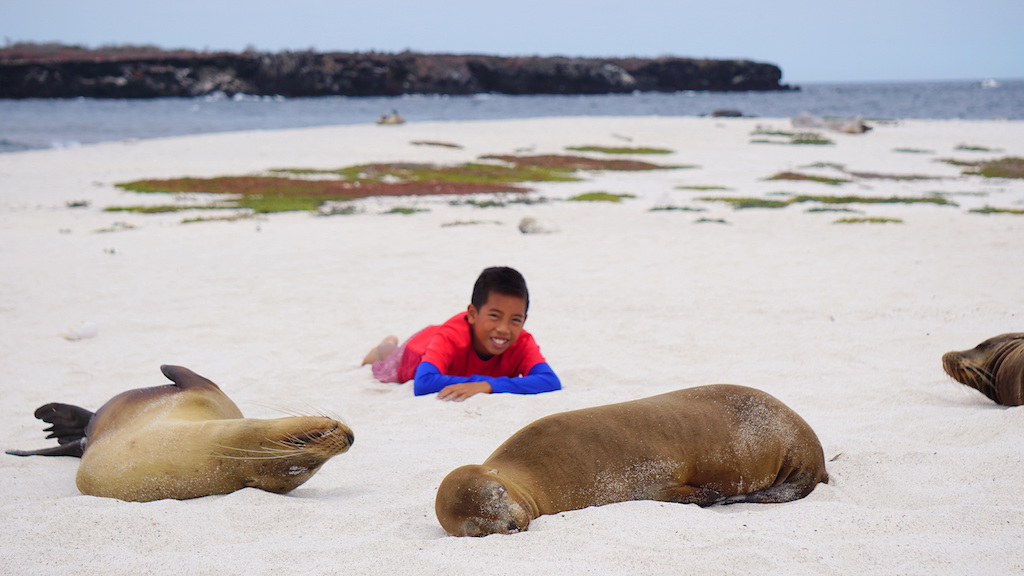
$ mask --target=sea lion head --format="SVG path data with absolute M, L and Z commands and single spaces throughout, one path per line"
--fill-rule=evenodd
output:
M 1024 405 L 1024 333 L 1007 333 L 986 340 L 970 350 L 949 352 L 943 355 L 942 362 L 945 372 L 955 380 L 984 394 L 997 403 L 1009 406 Z
M 508 534 L 526 530 L 533 516 L 530 511 L 530 506 L 524 494 L 513 480 L 502 475 L 497 468 L 480 465 L 468 465 L 454 470 L 443 480 L 438 490 L 435 505 L 435 510 L 439 521 L 447 533 L 454 536 L 484 536 L 497 533 Z
M 329 459 L 348 450 L 354 441 L 353 431 L 340 421 L 324 416 L 292 416 L 276 419 L 243 419 L 222 421 L 229 427 L 218 438 L 215 458 L 240 469 L 244 475 L 244 486 L 257 488 L 276 493 L 285 493 L 299 486 L 311 477 Z

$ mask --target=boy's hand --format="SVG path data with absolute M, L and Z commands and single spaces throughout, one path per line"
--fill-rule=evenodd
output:
M 479 381 L 477 382 L 472 382 L 449 385 L 441 390 L 438 394 L 438 399 L 444 401 L 455 401 L 460 402 L 478 393 L 492 393 L 492 386 L 487 381 Z

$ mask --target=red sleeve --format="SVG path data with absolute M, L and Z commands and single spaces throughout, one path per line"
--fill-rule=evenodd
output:
M 437 328 L 426 343 L 419 360 L 430 362 L 440 370 L 442 374 L 455 375 L 450 372 L 457 357 L 471 347 L 471 339 L 469 327 L 466 317 L 466 313 L 462 312 L 453 317 Z
M 546 361 L 542 354 L 538 345 L 532 335 L 524 330 L 520 335 L 516 343 L 517 348 L 521 348 L 519 361 L 518 362 L 517 375 L 525 375 L 529 374 L 533 367 Z

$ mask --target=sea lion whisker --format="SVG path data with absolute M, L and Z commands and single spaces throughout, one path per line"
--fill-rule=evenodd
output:
M 282 451 L 280 453 L 276 453 L 264 451 L 255 451 L 254 453 L 243 455 L 235 455 L 219 453 L 216 455 L 221 458 L 236 460 L 277 460 L 286 459 L 300 453 L 299 451 L 288 452 Z
M 279 449 L 296 451 L 300 450 L 306 446 L 309 442 L 296 437 L 289 437 L 284 440 L 276 440 L 278 439 L 268 440 L 269 443 L 280 447 Z
M 230 451 L 243 454 L 239 455 L 222 453 L 218 454 L 221 457 L 235 459 L 275 459 L 286 458 L 302 452 L 301 448 L 290 446 L 284 448 L 280 448 L 268 446 L 256 448 L 241 448 L 219 444 L 217 444 L 218 447 Z
M 957 381 L 980 392 L 998 404 L 1016 406 L 1024 404 L 1024 333 L 1006 333 L 987 339 L 970 350 L 949 352 L 943 355 L 942 364 L 947 373 Z
M 308 405 L 302 408 L 294 408 L 281 405 L 277 405 L 265 403 L 258 403 L 259 406 L 288 416 L 297 417 L 318 417 L 327 418 L 342 422 L 346 421 L 338 415 L 330 411 L 312 405 Z
M 972 364 L 964 363 L 962 367 L 964 371 L 965 380 L 969 380 L 972 386 L 977 388 L 983 392 L 982 388 L 989 390 L 994 389 L 994 373 L 985 367 Z

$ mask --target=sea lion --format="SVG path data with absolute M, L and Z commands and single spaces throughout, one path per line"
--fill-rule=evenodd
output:
M 245 419 L 236 405 L 211 381 L 183 367 L 163 365 L 160 371 L 175 384 L 126 391 L 112 398 L 94 414 L 82 408 L 63 404 L 48 404 L 38 409 L 35 416 L 51 424 L 47 438 L 57 438 L 60 446 L 34 451 L 7 451 L 15 455 L 65 455 L 82 457 L 75 481 L 83 494 L 143 502 L 167 498 L 184 499 L 232 492 L 247 486 L 283 494 L 306 482 L 329 458 L 348 450 L 354 439 L 351 429 L 339 421 L 323 416 L 294 416 L 275 419 Z
M 384 114 L 375 122 L 379 125 L 399 125 L 405 123 L 405 119 L 396 110 L 392 110 L 389 114 Z
M 822 447 L 811 427 L 781 401 L 759 390 L 735 385 L 713 385 L 686 389 L 637 400 L 550 415 L 528 425 L 504 442 L 483 464 L 458 467 L 441 482 L 435 502 L 436 516 L 447 533 L 458 537 L 525 531 L 532 520 L 542 515 L 631 500 L 654 500 L 705 505 L 747 502 L 786 502 L 804 497 L 828 478 Z
M 1024 404 L 1024 333 L 1007 333 L 987 339 L 971 350 L 946 352 L 942 357 L 942 364 L 946 373 L 956 381 L 979 391 L 998 404 L 1009 406 L 1018 406 Z

